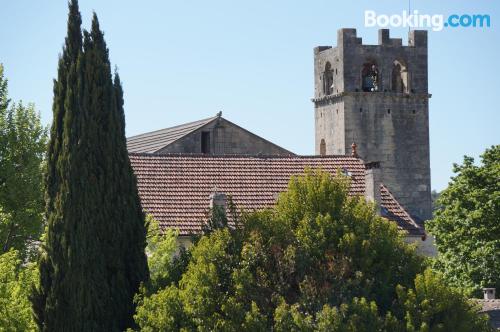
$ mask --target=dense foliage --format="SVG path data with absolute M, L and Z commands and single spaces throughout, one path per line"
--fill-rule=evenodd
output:
M 201 237 L 189 251 L 188 264 L 178 264 L 180 279 L 171 278 L 170 283 L 141 298 L 135 318 L 142 331 L 267 331 L 271 329 L 278 331 L 448 331 L 489 330 L 487 322 L 467 300 L 447 287 L 439 276 L 425 269 L 425 264 L 412 247 L 405 244 L 395 225 L 379 217 L 372 205 L 366 203 L 363 198 L 348 196 L 348 180 L 339 175 L 333 179 L 327 172 L 307 171 L 306 175 L 293 178 L 273 209 L 242 215 L 240 228 L 218 228 Z M 166 270 L 172 271 L 172 264 Z
M 28 298 L 30 287 L 35 281 L 36 277 L 36 267 L 33 262 L 23 266 L 19 253 L 16 250 L 13 249 L 0 255 L 0 331 L 17 331 L 21 332 L 28 331 L 36 331 L 36 326 L 32 316 L 31 306 Z
M 122 331 L 133 324 L 134 303 L 133 298 L 141 282 L 148 279 L 148 268 L 145 254 L 146 236 L 144 216 L 141 210 L 136 183 L 128 157 L 126 145 L 122 87 L 118 75 L 113 81 L 107 47 L 95 13 L 90 32 L 85 31 L 82 43 L 81 22 L 77 1 L 73 0 L 69 5 L 68 33 L 62 55 L 59 62 L 58 77 L 54 84 L 53 120 L 48 155 L 46 218 L 48 222 L 47 233 L 39 264 L 40 279 L 32 298 L 36 321 L 41 331 Z
M 447 281 L 452 285 L 460 288 L 470 295 L 480 296 L 481 287 L 494 287 L 500 290 L 500 144 L 486 150 L 481 157 L 481 165 L 474 164 L 474 159 L 466 156 L 462 165 L 455 164 L 453 168 L 455 175 L 447 188 L 441 192 L 438 202 L 441 207 L 436 213 L 435 218 L 427 224 L 428 228 L 435 237 L 439 254 L 436 264 L 437 269 L 442 271 Z
M 40 116 L 36 113 L 32 103 L 26 106 L 21 103 L 11 104 L 8 98 L 7 83 L 2 65 L 0 63 L 0 246 L 0 253 L 5 253 L 16 248 L 22 260 L 32 260 L 36 251 L 36 245 L 41 235 L 43 228 L 42 218 L 43 214 L 43 173 L 42 166 L 46 149 L 47 137 L 46 129 L 41 125 Z
M 438 204 L 438 200 L 440 193 L 435 190 L 432 190 L 431 193 L 431 197 L 432 207 L 433 215 L 435 214 L 436 210 L 440 209 L 442 207 Z
M 150 273 L 150 279 L 143 290 L 149 293 L 154 292 L 163 287 L 180 278 L 178 271 L 177 264 L 181 263 L 180 258 L 187 253 L 183 250 L 178 252 L 177 241 L 178 232 L 172 229 L 162 231 L 157 221 L 150 216 L 146 218 L 148 227 L 147 234 L 147 243 L 146 252 L 148 256 L 148 265 Z

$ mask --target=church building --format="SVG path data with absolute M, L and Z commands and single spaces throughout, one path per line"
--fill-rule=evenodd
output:
M 207 221 L 209 208 L 217 204 L 227 210 L 229 196 L 238 210 L 250 211 L 272 206 L 280 193 L 286 189 L 291 176 L 303 173 L 305 168 L 320 168 L 335 175 L 339 171 L 351 178 L 350 195 L 359 195 L 376 204 L 381 216 L 397 224 L 409 242 L 415 242 L 422 253 L 428 255 L 436 254 L 431 238 L 426 236 L 424 222 L 431 217 L 429 146 L 429 134 L 427 66 L 427 31 L 410 31 L 408 45 L 403 47 L 401 39 L 389 38 L 389 30 L 379 30 L 379 45 L 364 45 L 354 29 L 342 29 L 338 31 L 337 46 L 319 46 L 314 49 L 314 106 L 316 153 L 312 156 L 299 156 L 223 118 L 221 112 L 213 117 L 128 138 L 127 144 L 132 166 L 137 177 L 140 197 L 144 211 L 157 219 L 162 227 L 179 229 L 181 242 L 188 241 L 189 235 L 201 231 L 203 223 Z

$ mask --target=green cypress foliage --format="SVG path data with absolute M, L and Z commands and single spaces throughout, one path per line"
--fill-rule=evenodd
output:
M 48 225 L 46 241 L 40 260 L 40 282 L 32 297 L 36 321 L 42 331 L 122 331 L 133 325 L 132 316 L 134 312 L 133 298 L 141 282 L 148 278 L 147 260 L 144 253 L 146 232 L 137 189 L 127 152 L 124 126 L 123 93 L 118 74 L 113 81 L 107 47 L 95 13 L 90 32 L 84 32 L 83 45 L 82 41 L 77 1 L 70 2 L 68 35 L 59 66 L 59 75 L 54 92 L 54 122 L 52 128 L 47 179 L 47 215 Z
M 47 156 L 46 187 L 46 219 L 48 224 L 46 238 L 39 261 L 40 281 L 36 288 L 32 292 L 31 300 L 33 304 L 34 319 L 41 330 L 48 330 L 55 327 L 54 322 L 59 319 L 55 315 L 57 310 L 56 305 L 64 308 L 68 303 L 63 303 L 61 293 L 61 287 L 55 285 L 55 279 L 59 277 L 59 283 L 64 277 L 64 271 L 68 270 L 69 260 L 66 239 L 66 232 L 70 222 L 63 219 L 62 208 L 67 200 L 67 187 L 63 193 L 63 173 L 67 167 L 63 166 L 64 156 L 62 155 L 64 132 L 63 128 L 65 116 L 69 118 L 71 113 L 77 112 L 75 99 L 75 89 L 77 85 L 77 60 L 82 50 L 81 18 L 77 2 L 72 0 L 69 5 L 67 32 L 62 54 L 59 58 L 57 80 L 54 80 L 53 117 Z M 72 81 L 68 82 L 70 75 Z M 57 297 L 61 298 L 58 302 Z

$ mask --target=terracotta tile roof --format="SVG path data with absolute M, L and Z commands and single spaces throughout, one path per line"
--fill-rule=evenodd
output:
M 407 231 L 411 235 L 425 236 L 424 227 L 419 222 L 415 221 L 409 213 L 402 207 L 389 190 L 384 184 L 380 184 L 381 196 L 381 215 L 386 218 L 390 220 L 395 221 L 400 229 Z
M 177 140 L 198 129 L 217 119 L 219 117 L 217 116 L 176 126 L 138 135 L 127 138 L 127 148 L 129 152 L 136 153 L 154 153 Z
M 142 206 L 146 213 L 152 214 L 164 228 L 178 228 L 181 235 L 200 232 L 202 222 L 206 219 L 209 202 L 209 196 L 215 189 L 231 196 L 237 208 L 248 211 L 273 206 L 278 194 L 286 189 L 291 175 L 303 174 L 305 167 L 320 168 L 334 174 L 339 170 L 352 177 L 350 195 L 365 195 L 365 167 L 362 160 L 349 156 L 229 156 L 189 155 L 184 154 L 174 155 L 131 154 L 130 159 L 135 173 L 137 177 Z M 412 224 L 412 219 L 406 216 L 404 211 L 389 193 L 391 199 L 384 195 L 388 211 L 393 211 L 387 218 L 397 217 L 396 221 L 401 228 L 413 231 L 417 227 Z

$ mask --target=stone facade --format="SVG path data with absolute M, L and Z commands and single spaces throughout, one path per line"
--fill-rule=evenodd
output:
M 218 118 L 208 123 L 202 127 L 186 135 L 158 151 L 159 154 L 176 153 L 203 153 L 219 155 L 232 155 L 236 154 L 255 155 L 259 154 L 264 155 L 293 155 L 293 153 L 248 131 L 221 117 Z
M 431 218 L 429 139 L 429 107 L 427 49 L 427 31 L 409 31 L 409 46 L 403 46 L 401 39 L 389 38 L 389 30 L 379 30 L 379 45 L 363 45 L 361 38 L 356 37 L 356 29 L 340 29 L 338 33 L 338 43 L 337 47 L 323 46 L 314 48 L 315 95 L 313 99 L 315 106 L 315 136 L 316 154 L 349 154 L 352 142 L 357 143 L 357 153 L 366 163 L 379 162 L 381 169 L 381 180 L 391 191 L 402 205 L 414 216 L 424 220 Z
M 427 257 L 437 257 L 437 249 L 435 243 L 435 238 L 429 234 L 425 237 L 407 235 L 404 239 L 405 242 L 409 244 L 416 244 L 417 253 Z

